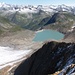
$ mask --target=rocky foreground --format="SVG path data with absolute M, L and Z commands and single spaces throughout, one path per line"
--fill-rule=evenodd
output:
M 9 75 L 53 75 L 51 74 L 56 75 L 75 75 L 75 43 L 71 43 L 59 42 L 61 43 L 57 42 L 52 41 L 52 42 L 45 43 L 42 47 L 43 48 L 41 48 L 33 54 L 19 65 L 16 69 L 17 70 L 13 69 L 11 70 Z

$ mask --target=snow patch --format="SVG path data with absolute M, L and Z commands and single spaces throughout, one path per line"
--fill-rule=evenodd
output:
M 5 47 L 1 47 L 0 45 L 0 69 L 8 65 L 14 65 L 12 64 L 20 61 L 24 59 L 26 59 L 22 57 L 24 57 L 32 50 L 14 50 L 13 48 Z M 21 60 L 21 58 L 22 58 L 22 59 Z
M 43 29 L 41 30 L 39 30 L 34 33 L 44 32 L 43 31 L 45 30 Z

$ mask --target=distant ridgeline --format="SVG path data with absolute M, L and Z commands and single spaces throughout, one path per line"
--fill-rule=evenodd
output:
M 64 5 L 56 6 L 52 5 L 48 6 L 44 6 L 40 5 L 36 6 L 29 5 L 31 6 L 20 6 L 16 5 L 4 4 L 0 3 L 0 33 L 6 29 L 6 30 L 10 29 L 11 30 L 13 26 L 16 26 L 14 25 L 21 27 L 25 29 L 33 30 L 33 31 L 41 29 L 52 29 L 57 30 L 61 32 L 66 33 L 70 30 L 71 30 L 72 26 L 74 26 L 75 20 L 75 15 L 74 17 L 75 11 L 74 9 L 75 7 L 68 6 Z M 15 29 L 16 30 L 19 28 Z

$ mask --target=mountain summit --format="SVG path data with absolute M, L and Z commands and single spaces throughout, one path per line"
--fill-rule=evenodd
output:
M 13 5 L 4 3 L 0 3 L 0 11 L 3 10 L 7 11 L 11 11 L 16 12 L 17 11 L 21 13 L 29 13 L 27 12 L 32 13 L 36 13 L 40 10 L 47 12 L 58 12 L 65 11 L 73 13 L 75 12 L 75 7 L 73 6 L 67 6 L 63 4 L 61 5 L 55 5 L 57 6 L 53 5 L 47 5 L 49 6 L 45 5 L 47 6 L 39 5 L 35 6 L 31 5 L 25 6 L 27 5 Z

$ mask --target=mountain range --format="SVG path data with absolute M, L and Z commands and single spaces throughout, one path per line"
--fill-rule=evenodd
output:
M 50 5 L 46 6 L 40 5 L 36 6 L 30 5 L 13 5 L 4 3 L 0 3 L 0 46 L 7 46 L 15 48 L 19 50 L 21 49 L 27 50 L 31 49 L 31 53 L 22 58 L 24 61 L 24 57 L 26 59 L 25 61 L 16 63 L 15 61 L 17 61 L 18 60 L 13 61 L 15 62 L 15 64 L 10 65 L 3 67 L 1 64 L 0 67 L 2 67 L 0 70 L 0 75 L 74 75 L 75 73 L 75 6 L 67 6 L 63 4 L 64 5 Z M 56 30 L 64 34 L 64 38 L 61 40 L 57 42 L 55 41 L 45 42 L 41 43 L 41 42 L 36 43 L 32 41 L 36 33 L 35 32 L 42 29 L 49 29 Z M 5 49 L 7 53 L 7 57 L 8 56 L 9 50 L 6 50 L 6 47 Z M 14 53 L 11 51 L 10 53 L 11 53 L 12 55 L 16 53 Z M 12 62 L 11 60 L 10 64 Z M 0 47 L 3 48 L 5 47 Z M 40 46 L 40 50 L 39 48 Z M 5 53 L 4 51 L 3 53 Z M 13 56 L 12 57 L 13 59 Z
M 6 10 L 7 12 L 7 10 L 11 12 L 13 12 L 17 11 L 21 13 L 28 13 L 26 12 L 32 13 L 36 13 L 40 11 L 38 10 L 41 10 L 47 12 L 56 12 L 67 11 L 73 13 L 75 12 L 75 7 L 73 6 L 67 6 L 63 4 L 61 5 L 47 5 L 49 6 L 37 5 L 38 6 L 29 5 L 25 6 L 27 5 L 12 5 L 4 3 L 0 3 L 0 10 Z
M 64 5 L 57 5 L 59 6 L 51 5 L 45 6 L 41 5 L 35 6 L 30 5 L 26 6 L 22 5 L 12 5 L 4 3 L 0 3 L 0 33 L 4 32 L 4 30 L 10 30 L 8 31 L 13 30 L 14 30 L 14 27 L 16 30 L 16 31 L 20 29 L 21 28 L 32 30 L 34 31 L 42 29 L 52 29 L 57 30 L 61 32 L 65 33 L 71 30 L 72 30 L 72 28 L 75 24 L 75 16 L 74 18 L 75 14 L 74 16 L 75 11 L 75 7 L 73 6 L 67 6 L 63 4 Z M 16 29 L 15 27 L 16 26 Z

